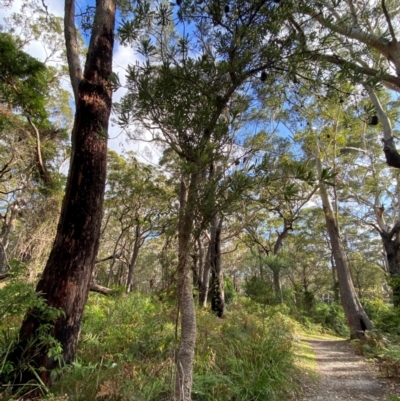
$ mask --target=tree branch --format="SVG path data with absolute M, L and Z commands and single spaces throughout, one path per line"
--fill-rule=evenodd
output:
M 0 281 L 5 279 L 9 277 L 9 273 L 2 273 L 4 274 L 0 274 Z
M 375 69 L 359 65 L 353 62 L 348 61 L 336 55 L 326 55 L 314 52 L 310 54 L 310 58 L 316 61 L 326 61 L 335 65 L 342 67 L 346 66 L 350 68 L 354 71 L 357 71 L 367 76 L 376 77 L 380 75 L 379 79 L 384 85 L 393 90 L 400 92 L 400 78 L 389 74 L 383 74 L 379 71 Z
M 78 102 L 78 87 L 80 82 L 83 78 L 83 75 L 79 58 L 79 48 L 75 24 L 75 0 L 65 0 L 64 34 L 65 38 L 68 64 L 69 66 L 70 78 L 76 105 Z
M 389 14 L 386 7 L 385 0 L 382 0 L 381 3 L 383 11 L 384 14 L 387 22 L 388 23 L 389 31 L 391 35 L 393 43 L 397 43 L 397 39 L 395 33 Z
M 105 287 L 102 286 L 92 282 L 89 289 L 90 291 L 99 293 L 105 295 L 110 295 L 115 292 L 115 290 Z
M 35 133 L 36 139 L 36 154 L 39 172 L 40 175 L 42 179 L 46 182 L 50 182 L 51 178 L 43 162 L 41 151 L 41 147 L 40 134 L 36 126 L 31 119 L 29 115 L 27 118 L 29 123 L 33 129 Z
M 374 90 L 369 87 L 365 87 L 380 119 L 382 123 L 383 127 L 383 134 L 384 138 L 383 141 L 384 145 L 383 150 L 384 151 L 387 163 L 390 167 L 400 168 L 400 155 L 396 148 L 394 141 L 391 123 L 390 120 L 385 112 L 381 103 Z

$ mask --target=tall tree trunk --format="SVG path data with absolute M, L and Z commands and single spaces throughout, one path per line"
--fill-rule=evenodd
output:
M 132 286 L 133 274 L 134 270 L 137 260 L 139 252 L 142 242 L 140 227 L 140 224 L 137 224 L 135 230 L 135 238 L 133 250 L 131 258 L 129 263 L 128 270 L 128 274 L 127 278 L 126 287 L 127 292 L 131 292 L 132 290 Z
M 191 241 L 197 196 L 198 173 L 191 173 L 189 187 L 188 189 L 183 177 L 181 181 L 179 222 L 178 235 L 179 248 L 178 255 L 178 270 L 177 291 L 179 303 L 179 308 L 181 316 L 181 340 L 177 356 L 174 396 L 174 401 L 190 401 L 191 397 L 193 364 L 196 336 L 196 318 L 193 294 L 190 264 L 189 260 L 190 256 Z
M 289 231 L 292 230 L 292 220 L 284 218 L 284 226 L 283 231 L 278 233 L 277 239 L 274 245 L 273 252 L 274 255 L 278 256 L 280 250 L 283 244 L 283 242 L 287 237 L 289 235 Z M 272 267 L 273 277 L 273 282 L 276 301 L 281 304 L 283 303 L 283 297 L 280 278 L 281 274 L 281 267 L 279 265 Z
M 85 304 L 88 296 L 89 286 L 98 249 L 106 175 L 107 137 L 109 117 L 111 109 L 111 90 L 107 80 L 112 71 L 112 57 L 114 37 L 115 0 L 97 0 L 93 27 L 83 76 L 79 68 L 76 49 L 77 41 L 74 23 L 74 0 L 65 0 L 65 31 L 68 59 L 76 103 L 76 111 L 72 137 L 72 147 L 70 168 L 56 236 L 49 258 L 36 290 L 44 299 L 49 307 L 58 309 L 62 312 L 55 320 L 50 320 L 39 310 L 29 310 L 20 329 L 19 342 L 10 355 L 10 360 L 17 367 L 28 361 L 31 368 L 23 370 L 15 378 L 15 385 L 23 384 L 40 379 L 43 384 L 49 385 L 52 381 L 51 371 L 58 366 L 58 362 L 47 353 L 48 346 L 41 344 L 38 335 L 43 324 L 51 323 L 50 335 L 62 345 L 62 361 L 67 364 L 73 362 Z
M 216 313 L 218 317 L 223 317 L 225 313 L 225 301 L 224 297 L 223 274 L 221 262 L 221 234 L 223 218 L 221 217 L 218 222 L 218 217 L 214 216 L 211 221 L 210 261 L 211 271 L 211 310 Z
M 373 327 L 358 298 L 354 287 L 341 238 L 330 199 L 329 194 L 323 181 L 320 180 L 319 185 L 320 193 L 329 237 L 335 262 L 339 285 L 341 300 L 350 330 L 351 338 L 363 337 L 365 330 L 369 330 Z M 316 161 L 319 177 L 322 173 L 322 167 L 320 159 L 316 157 Z

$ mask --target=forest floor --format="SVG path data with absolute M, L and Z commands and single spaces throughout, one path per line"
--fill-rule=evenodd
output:
M 396 401 L 400 401 L 400 384 L 398 380 L 385 378 L 374 363 L 365 361 L 361 356 L 356 355 L 348 340 L 336 338 L 318 338 L 308 337 L 303 339 L 311 348 L 312 352 L 305 355 L 303 351 L 302 359 L 307 358 L 308 370 L 307 377 L 303 385 L 302 401 Z M 316 366 L 311 366 L 316 363 Z

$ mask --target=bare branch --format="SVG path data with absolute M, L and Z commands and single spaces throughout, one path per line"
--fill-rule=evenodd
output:
M 78 87 L 80 82 L 83 78 L 83 76 L 79 58 L 79 48 L 76 29 L 75 24 L 75 0 L 65 0 L 64 34 L 65 38 L 67 54 L 71 84 L 73 89 L 75 101 L 76 105 L 78 102 Z
M 104 295 L 110 295 L 115 292 L 114 290 L 97 284 L 92 282 L 89 287 L 90 291 L 100 293 Z
M 41 147 L 40 134 L 36 126 L 31 119 L 29 115 L 27 118 L 29 123 L 33 129 L 35 133 L 36 139 L 36 154 L 39 173 L 42 179 L 46 182 L 50 182 L 51 178 L 43 162 L 41 151 Z
M 384 15 L 388 24 L 389 31 L 391 35 L 393 43 L 397 43 L 397 39 L 395 33 L 392 23 L 392 22 L 386 7 L 385 0 L 382 0 L 381 3 Z

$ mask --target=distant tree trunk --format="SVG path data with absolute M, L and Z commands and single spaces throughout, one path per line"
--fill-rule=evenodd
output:
M 71 163 L 56 237 L 47 263 L 36 290 L 45 300 L 48 306 L 61 310 L 62 314 L 54 321 L 50 321 L 38 310 L 29 310 L 23 322 L 18 343 L 9 357 L 16 367 L 25 362 L 29 363 L 30 369 L 24 368 L 15 378 L 15 385 L 25 384 L 31 381 L 36 382 L 38 376 L 43 384 L 48 385 L 52 382 L 51 372 L 58 366 L 58 362 L 48 355 L 46 346 L 41 345 L 40 340 L 35 341 L 42 325 L 49 323 L 54 325 L 50 330 L 50 335 L 62 345 L 62 361 L 67 364 L 73 361 L 80 330 L 84 307 L 87 300 L 90 282 L 98 248 L 102 214 L 102 209 L 106 176 L 107 137 L 109 117 L 111 109 L 111 89 L 108 83 L 108 78 L 112 71 L 112 57 L 114 37 L 115 0 L 97 0 L 93 27 L 83 76 L 79 66 L 76 32 L 74 24 L 75 13 L 73 0 L 65 0 L 65 33 L 70 74 L 76 102 L 76 111 L 72 137 Z M 38 395 L 37 392 L 28 396 Z
M 6 273 L 8 270 L 8 266 L 6 250 L 7 250 L 9 243 L 10 235 L 13 231 L 16 218 L 20 210 L 20 203 L 17 199 L 9 206 L 5 215 L 3 218 L 3 222 L 2 227 L 0 233 L 0 274 Z
M 281 286 L 280 277 L 280 269 L 278 268 L 274 268 L 273 270 L 272 268 L 273 278 L 273 282 L 275 295 L 276 301 L 277 303 L 282 304 L 283 302 L 283 298 Z
M 200 295 L 200 292 L 202 287 L 202 283 L 204 267 L 204 262 L 205 264 L 204 257 L 204 247 L 200 237 L 197 239 L 198 251 L 198 272 L 197 270 L 198 275 L 198 279 L 196 284 Z
M 162 270 L 162 274 L 163 288 L 168 287 L 170 284 L 169 269 L 170 265 L 168 255 L 168 251 L 171 245 L 171 241 L 172 239 L 170 236 L 166 235 L 166 237 L 165 242 L 161 251 L 160 257 L 160 261 Z
M 354 287 L 340 235 L 329 195 L 324 182 L 320 180 L 319 185 L 320 193 L 329 237 L 335 262 L 339 285 L 341 300 L 350 330 L 351 338 L 363 337 L 365 330 L 371 330 L 373 325 L 365 312 L 358 298 Z M 322 172 L 322 167 L 320 159 L 316 158 L 319 177 Z
M 193 364 L 196 336 L 196 318 L 192 284 L 192 280 L 190 276 L 190 263 L 189 263 L 191 243 L 197 198 L 198 173 L 192 173 L 190 177 L 190 181 L 188 189 L 184 178 L 181 179 L 180 202 L 178 237 L 179 246 L 178 257 L 178 267 L 177 271 L 178 275 L 177 290 L 181 320 L 181 339 L 177 356 L 174 396 L 174 401 L 190 401 L 191 397 Z
M 131 292 L 132 290 L 132 285 L 134 268 L 135 268 L 140 248 L 143 243 L 143 239 L 141 237 L 141 233 L 140 224 L 137 224 L 135 230 L 135 237 L 133 250 L 131 258 L 128 267 L 128 274 L 127 278 L 126 287 L 127 292 Z
M 332 275 L 332 287 L 334 294 L 334 300 L 335 302 L 339 302 L 340 301 L 338 281 L 337 279 L 336 268 L 333 252 L 331 250 L 331 254 L 330 259 L 331 259 Z
M 211 230 L 210 253 L 211 279 L 211 310 L 216 313 L 218 317 L 223 317 L 225 313 L 225 307 L 223 275 L 221 260 L 221 233 L 223 220 L 222 216 L 218 222 L 218 217 L 214 216 L 211 221 Z
M 388 269 L 390 277 L 389 284 L 392 290 L 393 304 L 396 308 L 400 306 L 400 222 L 395 225 L 395 226 L 390 232 L 386 231 L 381 231 L 380 233 L 386 254 L 388 266 Z
M 283 242 L 287 237 L 289 235 L 289 231 L 292 230 L 292 220 L 284 218 L 284 226 L 283 231 L 278 233 L 277 239 L 274 245 L 273 252 L 274 255 L 278 255 L 281 248 L 283 244 Z M 272 268 L 273 276 L 273 282 L 276 302 L 282 304 L 283 302 L 283 297 L 281 285 L 281 268 L 277 265 Z
M 199 298 L 199 305 L 203 307 L 207 307 L 207 301 L 209 289 L 210 279 L 211 262 L 210 259 L 212 243 L 210 240 L 208 247 L 207 246 L 207 251 L 204 263 L 203 273 L 202 278 L 200 291 Z

